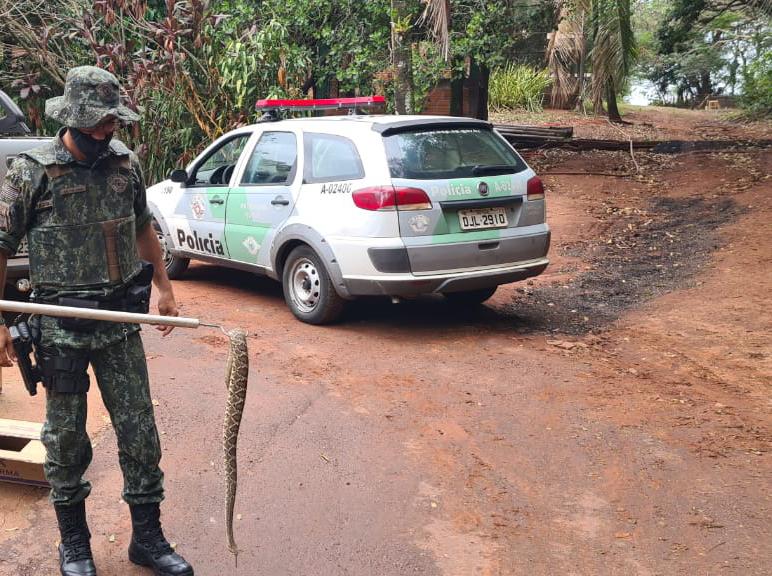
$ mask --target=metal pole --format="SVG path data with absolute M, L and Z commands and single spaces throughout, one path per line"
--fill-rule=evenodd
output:
M 85 308 L 18 302 L 14 301 L 0 300 L 0 311 L 5 311 L 57 317 L 65 317 L 129 323 L 161 325 L 188 328 L 197 328 L 202 325 L 209 326 L 194 318 L 154 315 Z

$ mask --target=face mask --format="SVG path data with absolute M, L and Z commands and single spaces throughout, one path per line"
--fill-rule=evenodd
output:
M 87 134 L 80 131 L 75 128 L 69 127 L 68 129 L 77 148 L 86 158 L 86 162 L 93 164 L 108 148 L 113 134 L 109 134 L 102 140 L 97 140 Z

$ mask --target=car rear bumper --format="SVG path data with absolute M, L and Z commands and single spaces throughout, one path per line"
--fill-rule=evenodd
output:
M 550 232 L 546 225 L 508 229 L 498 232 L 494 236 L 473 241 L 458 241 L 446 243 L 424 243 L 420 244 L 406 242 L 415 238 L 405 239 L 410 273 L 422 277 L 455 272 L 461 269 L 478 269 L 509 266 L 517 263 L 531 261 L 546 257 L 550 243 Z
M 344 277 L 343 281 L 352 296 L 382 295 L 393 296 L 415 296 L 421 294 L 465 291 L 485 288 L 518 281 L 541 274 L 546 268 L 550 260 L 545 257 L 503 266 L 471 271 L 416 276 L 412 274 L 398 274 L 386 276 L 354 277 Z

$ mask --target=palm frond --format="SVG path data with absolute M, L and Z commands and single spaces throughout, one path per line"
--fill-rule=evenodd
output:
M 569 103 L 576 95 L 579 81 L 575 73 L 584 48 L 584 41 L 580 22 L 566 19 L 561 21 L 556 31 L 552 33 L 547 50 L 547 66 L 552 76 L 552 106 L 562 107 Z
M 761 9 L 766 15 L 772 15 L 772 0 L 750 0 L 749 3 L 751 7 Z
M 593 102 L 599 107 L 610 84 L 618 91 L 630 71 L 636 50 L 631 21 L 630 0 L 594 0 L 591 14 L 592 40 L 592 47 L 589 55 L 592 69 L 592 77 L 591 94 Z
M 428 23 L 435 41 L 440 48 L 440 52 L 445 60 L 448 61 L 450 50 L 450 0 L 426 0 L 426 7 L 421 17 L 418 22 L 421 25 Z
M 551 34 L 547 49 L 547 65 L 553 80 L 551 98 L 553 106 L 563 107 L 576 97 L 579 87 L 580 80 L 576 73 L 580 63 L 584 56 L 585 49 L 583 16 L 579 15 L 568 8 L 562 0 L 558 0 L 561 18 L 556 31 Z M 579 0 L 579 4 L 589 0 Z

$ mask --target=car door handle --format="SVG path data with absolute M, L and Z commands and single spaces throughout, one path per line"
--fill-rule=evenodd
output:
M 274 198 L 271 202 L 272 205 L 276 205 L 287 206 L 290 204 L 289 200 L 282 198 L 284 197 L 279 196 L 279 197 Z
M 218 197 L 214 197 L 209 200 L 210 204 L 213 204 L 220 205 L 224 204 L 224 200 L 222 198 Z

